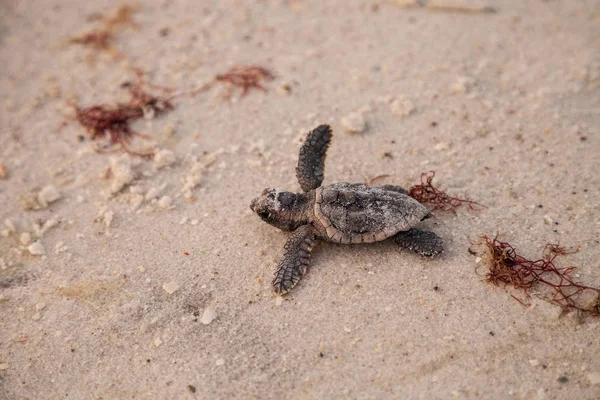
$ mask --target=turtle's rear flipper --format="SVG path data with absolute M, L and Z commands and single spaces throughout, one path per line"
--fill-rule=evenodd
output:
M 400 246 L 407 249 L 412 250 L 424 256 L 434 256 L 443 252 L 443 239 L 432 232 L 423 231 L 416 229 L 411 229 L 405 232 L 400 232 L 393 237 L 395 242 Z
M 292 289 L 306 272 L 309 265 L 310 257 L 310 253 L 315 243 L 315 236 L 311 225 L 302 225 L 291 234 L 286 243 L 284 249 L 284 255 L 279 264 L 272 283 L 275 293 L 279 295 L 283 295 Z
M 296 169 L 296 175 L 301 188 L 306 192 L 318 188 L 321 184 L 324 178 L 324 169 L 326 153 L 332 137 L 332 131 L 329 125 L 321 125 L 309 132 L 305 141 L 300 150 L 299 154 L 298 165 Z

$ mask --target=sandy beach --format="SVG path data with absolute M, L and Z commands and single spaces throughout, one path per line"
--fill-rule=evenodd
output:
M 557 266 L 576 266 L 572 276 L 593 288 L 600 285 L 600 1 L 532 0 L 330 1 L 306 0 L 124 1 L 6 0 L 0 6 L 0 396 L 7 399 L 585 399 L 600 399 L 600 318 L 564 310 L 547 300 L 547 292 L 498 287 L 484 281 L 490 262 L 481 236 L 498 236 L 531 260 L 540 258 L 548 242 L 580 251 L 556 258 Z M 444 238 L 445 252 L 427 259 L 387 241 L 366 245 L 317 244 L 308 274 L 284 297 L 274 295 L 271 282 L 288 234 L 263 223 L 248 206 L 267 186 L 300 192 L 295 173 L 298 151 L 309 129 L 329 123 L 335 132 L 325 167 L 325 183 L 370 181 L 407 187 L 420 183 L 422 172 L 435 171 L 435 185 L 447 193 L 476 201 L 487 208 L 437 211 L 420 225 Z M 128 113 L 126 123 L 91 132 L 84 111 L 93 105 Z M 256 82 L 245 94 L 232 77 L 239 66 L 261 67 L 273 79 L 254 70 Z M 131 152 L 155 152 L 152 158 L 126 153 Z M 159 98 L 147 101 L 138 89 Z

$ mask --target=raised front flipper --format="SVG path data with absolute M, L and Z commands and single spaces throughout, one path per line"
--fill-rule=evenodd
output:
M 292 289 L 306 272 L 309 265 L 311 251 L 315 243 L 315 237 L 312 226 L 308 225 L 302 225 L 291 234 L 284 247 L 284 255 L 279 264 L 273 280 L 273 287 L 276 294 L 283 295 Z
M 433 232 L 423 231 L 414 228 L 405 232 L 400 232 L 394 236 L 394 241 L 399 245 L 404 248 L 415 251 L 423 256 L 434 256 L 443 252 L 443 240 Z
M 321 184 L 324 178 L 324 169 L 326 153 L 332 137 L 332 131 L 329 125 L 321 125 L 308 133 L 306 140 L 302 146 L 299 153 L 298 165 L 296 169 L 296 173 L 298 181 L 303 191 L 307 192 L 318 188 Z

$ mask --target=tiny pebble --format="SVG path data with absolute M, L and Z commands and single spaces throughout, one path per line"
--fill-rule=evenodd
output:
M 211 308 L 206 308 L 202 316 L 200 321 L 204 324 L 207 325 L 211 323 L 216 317 L 217 315 L 215 311 Z
M 20 240 L 21 244 L 26 246 L 27 244 L 28 246 L 31 241 L 31 237 L 30 233 L 26 232 L 23 232 L 20 237 Z
M 355 112 L 347 115 L 342 118 L 340 122 L 345 131 L 352 134 L 361 133 L 365 132 L 367 129 L 367 125 L 365 120 L 362 114 L 357 112 Z
M 416 109 L 414 105 L 410 100 L 406 99 L 395 99 L 390 105 L 390 109 L 393 114 L 400 117 L 407 117 L 414 113 Z
M 103 217 L 105 225 L 108 229 L 110 227 L 114 218 L 114 214 L 112 211 L 108 211 L 104 213 Z
M 198 219 L 192 219 L 190 223 L 190 224 L 194 226 L 198 225 L 199 221 Z
M 36 321 L 37 321 L 41 319 L 41 315 L 38 311 L 38 313 L 35 313 L 32 317 L 33 320 Z
M 1 363 L 0 366 L 0 370 L 5 370 L 9 368 L 9 364 L 7 363 Z
M 50 219 L 44 223 L 40 231 L 41 236 L 42 235 L 49 231 L 51 229 L 57 226 L 58 225 L 58 221 L 55 219 Z
M 449 143 L 445 142 L 438 142 L 434 147 L 435 150 L 440 151 L 444 151 L 448 150 L 450 146 Z
M 545 215 L 543 218 L 545 223 L 549 225 L 551 225 L 553 221 L 551 217 L 549 215 Z
M 162 196 L 158 203 L 160 207 L 164 209 L 168 208 L 172 206 L 172 198 L 169 196 Z
M 175 153 L 172 150 L 162 149 L 155 153 L 153 160 L 154 160 L 154 166 L 159 169 L 173 165 L 175 163 L 176 159 Z
M 535 359 L 530 359 L 529 362 L 531 366 L 535 367 L 539 365 L 540 364 L 539 360 Z
M 46 306 L 46 304 L 42 302 L 43 303 L 37 303 L 36 306 L 36 310 L 39 310 L 37 311 L 44 309 Z
M 281 306 L 283 303 L 283 297 L 281 296 L 277 296 L 275 301 L 275 305 L 277 306 Z
M 225 364 L 225 360 L 221 358 L 220 358 L 216 360 L 216 364 L 217 366 L 221 366 Z
M 50 204 L 56 201 L 61 197 L 60 193 L 56 187 L 52 185 L 48 185 L 42 188 L 38 194 L 38 201 L 43 208 L 47 207 Z
M 158 347 L 162 344 L 162 340 L 160 338 L 156 338 L 152 343 L 152 344 L 154 347 Z
M 28 246 L 28 251 L 33 255 L 42 255 L 46 254 L 44 246 L 39 242 L 36 242 Z
M 169 283 L 163 284 L 163 288 L 167 293 L 172 294 L 178 290 L 179 290 L 180 286 L 179 284 L 173 281 Z
M 347 327 L 344 327 L 344 332 L 349 333 L 351 333 L 351 329 Z
M 475 83 L 474 79 L 468 77 L 460 76 L 462 77 L 458 77 L 456 81 L 451 85 L 450 86 L 450 90 L 451 92 L 456 94 L 461 93 L 469 93 L 474 85 Z

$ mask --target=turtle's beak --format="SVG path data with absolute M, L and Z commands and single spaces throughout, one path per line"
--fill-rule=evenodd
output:
M 250 207 L 253 212 L 255 212 L 255 208 L 258 201 L 258 198 L 256 198 L 251 201 Z

